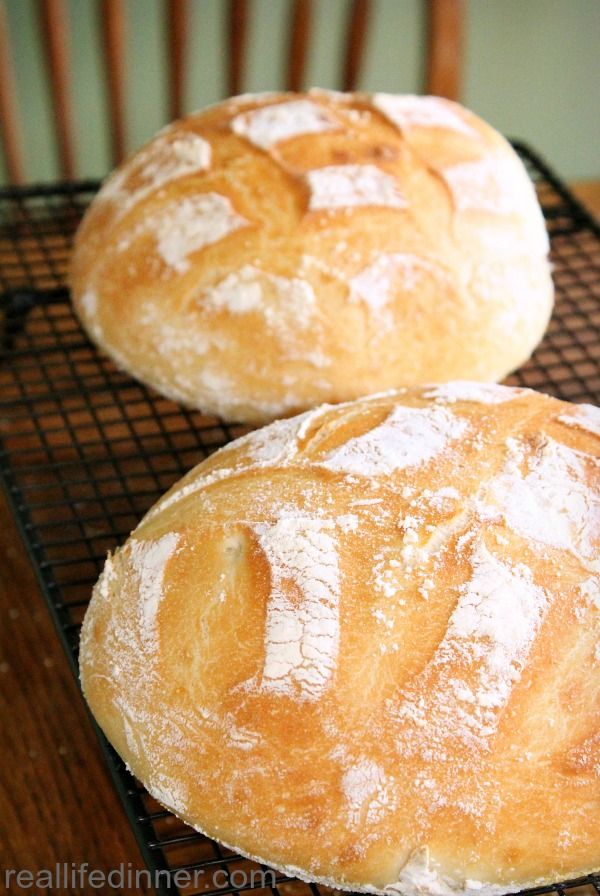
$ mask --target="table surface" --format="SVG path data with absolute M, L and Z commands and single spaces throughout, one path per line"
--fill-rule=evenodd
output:
M 0 717 L 3 726 L 0 741 L 0 894 L 4 888 L 3 869 L 53 869 L 56 863 L 89 863 L 90 867 L 107 871 L 120 865 L 143 868 L 135 840 L 106 771 L 90 721 L 51 621 L 4 494 L 0 488 Z M 599 217 L 600 213 L 600 180 L 571 184 L 574 193 Z M 90 889 L 69 888 L 69 896 L 89 895 Z M 11 887 L 10 892 L 34 892 Z M 108 887 L 102 893 L 117 893 Z

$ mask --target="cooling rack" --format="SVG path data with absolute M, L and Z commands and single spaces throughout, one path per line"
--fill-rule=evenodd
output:
M 107 551 L 121 542 L 155 500 L 189 468 L 243 430 L 181 408 L 121 374 L 91 346 L 71 312 L 65 278 L 73 232 L 98 185 L 94 181 L 0 190 L 0 472 L 17 522 L 72 669 L 76 673 L 79 629 L 91 590 Z M 600 404 L 600 229 L 537 155 L 524 145 L 514 143 L 536 185 L 551 238 L 557 305 L 547 336 L 531 360 L 508 382 L 540 389 L 567 400 Z M 226 894 L 252 888 L 262 896 L 323 896 L 326 889 L 277 875 L 267 886 L 256 887 L 258 867 L 193 831 L 160 807 L 129 773 L 98 730 L 98 736 L 113 779 L 150 872 L 203 871 L 200 885 L 178 888 L 159 875 L 157 894 Z M 588 894 L 600 894 L 599 875 L 528 892 L 566 894 L 583 885 Z M 246 885 L 234 886 L 235 870 L 246 872 Z

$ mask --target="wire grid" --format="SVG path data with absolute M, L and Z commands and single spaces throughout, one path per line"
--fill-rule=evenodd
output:
M 187 410 L 157 395 L 119 371 L 88 342 L 71 311 L 65 279 L 73 233 L 98 184 L 87 182 L 49 187 L 11 188 L 0 192 L 0 470 L 22 534 L 70 662 L 76 674 L 79 629 L 93 583 L 100 572 L 107 551 L 121 542 L 155 500 L 193 465 L 244 430 Z M 600 403 L 600 230 L 531 149 L 515 143 L 536 185 L 551 237 L 557 304 L 546 338 L 533 357 L 509 382 L 543 390 L 567 400 Z M 262 896 L 322 896 L 329 890 L 278 875 L 263 887 L 250 877 L 246 886 L 234 886 L 233 870 L 256 871 L 260 867 L 198 834 L 161 807 L 129 773 L 98 730 L 107 762 L 149 870 L 201 872 L 196 885 L 173 887 L 163 878 L 156 888 L 158 894 L 236 893 L 251 887 Z M 575 896 L 573 888 L 583 886 L 588 894 L 600 894 L 600 875 L 530 891 Z M 225 870 L 231 885 L 223 886 Z

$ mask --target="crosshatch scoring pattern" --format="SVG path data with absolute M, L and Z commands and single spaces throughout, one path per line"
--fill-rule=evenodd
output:
M 0 470 L 18 523 L 67 654 L 75 672 L 79 630 L 93 583 L 99 574 L 107 551 L 121 542 L 155 500 L 193 465 L 245 430 L 179 407 L 122 374 L 89 343 L 71 311 L 65 281 L 72 236 L 83 212 L 98 186 L 94 182 L 0 190 Z M 539 389 L 570 401 L 600 404 L 600 230 L 539 158 L 524 146 L 515 145 L 536 184 L 551 237 L 557 304 L 549 331 L 534 356 L 509 382 Z M 131 776 L 99 732 L 105 756 L 149 869 L 203 871 L 199 885 L 175 889 L 162 884 L 156 892 L 182 895 L 236 892 L 247 887 L 221 886 L 225 876 L 215 871 L 242 869 L 247 872 L 258 867 L 200 835 L 162 809 Z M 276 875 L 276 884 L 254 890 L 258 896 L 318 896 L 328 889 Z M 531 892 L 576 896 L 600 894 L 600 875 Z

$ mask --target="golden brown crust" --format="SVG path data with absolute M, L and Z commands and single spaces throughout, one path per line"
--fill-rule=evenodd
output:
M 170 397 L 229 419 L 264 421 L 328 401 L 336 402 L 400 385 L 455 378 L 499 379 L 525 361 L 542 336 L 553 304 L 544 224 L 531 183 L 514 151 L 497 132 L 462 107 L 441 99 L 312 91 L 308 94 L 268 94 L 236 98 L 175 123 L 135 155 L 109 179 L 88 211 L 77 237 L 72 269 L 74 305 L 89 334 L 124 368 Z
M 149 512 L 126 544 L 108 561 L 83 624 L 80 671 L 87 700 L 110 741 L 154 796 L 191 824 L 248 855 L 338 887 L 402 893 L 507 892 L 529 884 L 578 876 L 600 867 L 597 820 L 600 798 L 600 410 L 570 405 L 531 391 L 472 383 L 456 383 L 377 396 L 278 422 L 229 445 L 190 472 Z

